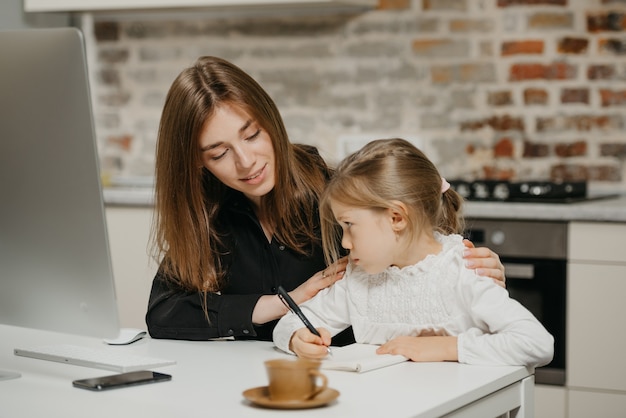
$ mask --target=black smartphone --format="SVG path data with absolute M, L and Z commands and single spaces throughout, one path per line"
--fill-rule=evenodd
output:
M 135 371 L 133 372 L 129 372 L 95 378 L 76 380 L 72 382 L 74 387 L 97 391 L 101 391 L 111 389 L 158 382 L 171 380 L 171 375 L 150 371 Z

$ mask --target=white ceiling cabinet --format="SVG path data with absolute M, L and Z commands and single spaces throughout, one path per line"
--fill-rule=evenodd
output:
M 127 10 L 201 8 L 205 9 L 214 8 L 222 10 L 227 9 L 253 7 L 261 7 L 265 8 L 278 7 L 318 8 L 329 7 L 337 7 L 372 8 L 377 5 L 378 0 L 24 0 L 24 11 L 29 12 L 61 12 L 102 11 Z

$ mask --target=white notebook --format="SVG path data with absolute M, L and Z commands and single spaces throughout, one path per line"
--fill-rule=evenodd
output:
M 376 354 L 376 349 L 380 346 L 376 345 L 356 343 L 341 347 L 332 347 L 332 356 L 322 361 L 321 369 L 349 371 L 361 373 L 408 361 L 406 357 L 400 355 L 382 354 Z

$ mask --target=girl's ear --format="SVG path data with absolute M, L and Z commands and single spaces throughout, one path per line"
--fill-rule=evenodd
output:
M 405 204 L 399 201 L 392 201 L 394 207 L 388 209 L 390 217 L 392 229 L 396 232 L 400 232 L 406 228 L 408 224 L 407 220 L 407 216 L 408 212 Z

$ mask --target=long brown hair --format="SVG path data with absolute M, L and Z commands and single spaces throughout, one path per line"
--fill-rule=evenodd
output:
M 329 172 L 322 158 L 306 146 L 290 143 L 280 114 L 274 102 L 257 82 L 237 66 L 220 58 L 200 57 L 191 67 L 184 69 L 174 81 L 167 95 L 161 118 L 156 150 L 155 191 L 155 214 L 151 236 L 153 253 L 157 259 L 164 258 L 160 268 L 164 274 L 189 290 L 205 292 L 217 292 L 226 274 L 220 261 L 222 254 L 228 251 L 214 226 L 225 196 L 229 189 L 202 166 L 199 137 L 204 123 L 220 105 L 227 104 L 238 107 L 248 113 L 271 138 L 276 160 L 275 188 L 260 200 L 274 227 L 276 239 L 298 253 L 306 255 L 313 244 L 320 244 L 315 228 L 319 225 L 318 210 L 319 197 L 325 186 Z
M 448 234 L 463 232 L 463 221 L 461 214 L 462 197 L 451 188 L 442 193 L 442 178 L 434 165 L 425 154 L 408 141 L 399 138 L 375 140 L 367 144 L 360 150 L 347 157 L 339 164 L 320 201 L 320 213 L 322 225 L 322 237 L 326 259 L 329 265 L 341 255 L 338 245 L 341 241 L 341 230 L 335 219 L 330 206 L 332 201 L 359 208 L 374 209 L 398 209 L 392 202 L 397 201 L 404 203 L 409 209 L 407 216 L 408 230 L 414 233 L 420 229 L 427 228 Z

